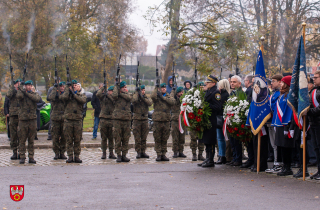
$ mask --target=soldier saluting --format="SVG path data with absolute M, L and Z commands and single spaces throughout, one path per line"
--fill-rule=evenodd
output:
M 25 143 L 28 138 L 28 149 L 29 163 L 35 164 L 36 162 L 34 159 L 34 139 L 36 134 L 37 124 L 36 120 L 37 118 L 36 111 L 37 107 L 37 103 L 42 99 L 37 93 L 32 91 L 33 82 L 30 80 L 25 82 L 23 80 L 18 88 L 16 97 L 19 101 L 20 106 L 19 117 L 19 124 L 18 131 L 19 141 L 20 164 L 25 164 L 26 155 L 25 157 L 26 149 Z

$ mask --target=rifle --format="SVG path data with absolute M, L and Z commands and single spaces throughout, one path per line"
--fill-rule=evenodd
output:
M 173 71 L 172 75 L 173 87 L 175 86 L 175 71 L 174 70 L 175 62 L 173 61 L 172 71 Z
M 116 85 L 119 85 L 120 83 L 121 77 L 119 73 L 120 73 L 120 65 L 121 55 L 120 53 L 119 60 L 117 68 L 116 83 Z
M 238 59 L 239 59 L 237 54 L 236 65 L 236 75 L 240 74 L 239 73 L 238 64 Z
M 74 91 L 73 84 L 71 84 L 71 82 L 72 81 L 70 76 L 69 65 L 68 67 L 68 62 L 67 53 L 66 56 L 66 68 L 67 78 L 67 82 L 69 85 L 70 83 L 72 88 L 72 91 Z
M 13 86 L 14 84 L 14 75 L 13 68 L 11 64 L 11 54 L 9 54 L 10 62 L 10 66 L 11 80 Z
M 158 87 L 159 89 L 160 85 L 159 72 L 157 65 L 158 60 L 156 55 L 156 87 Z
M 195 71 L 194 75 L 195 79 L 194 82 L 194 87 L 197 87 L 198 81 L 197 67 L 197 56 L 195 59 Z
M 136 80 L 136 88 L 140 87 L 139 74 L 139 60 L 137 66 Z
M 104 60 L 104 70 L 103 74 L 104 80 L 104 87 L 105 95 L 107 95 L 107 90 L 106 77 L 105 63 L 105 57 Z
M 58 77 L 57 68 L 56 55 L 55 58 L 55 76 L 54 77 L 56 86 L 55 84 L 55 86 L 58 87 L 59 86 Z M 56 96 L 59 96 L 59 89 L 57 88 Z
M 220 81 L 222 77 L 222 67 L 221 69 L 220 76 Z
M 27 68 L 28 54 L 27 52 L 26 58 L 25 67 L 24 66 L 23 77 L 23 82 L 25 82 L 25 79 Z

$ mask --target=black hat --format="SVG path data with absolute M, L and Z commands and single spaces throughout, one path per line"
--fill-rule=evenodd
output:
M 208 75 L 205 82 L 209 82 L 218 83 L 219 81 L 217 78 L 211 75 Z

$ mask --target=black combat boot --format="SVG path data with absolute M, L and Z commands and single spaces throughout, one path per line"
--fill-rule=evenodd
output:
M 141 157 L 141 153 L 137 152 L 137 154 L 136 159 L 140 159 Z
M 198 154 L 194 153 L 192 159 L 192 161 L 197 161 L 197 155 Z
M 303 176 L 303 169 L 301 166 L 297 173 L 293 175 L 293 177 L 298 178 L 302 178 Z M 305 177 L 309 177 L 309 173 L 306 167 Z
M 59 154 L 57 153 L 55 153 L 55 155 L 53 159 L 55 160 L 59 159 Z
M 109 153 L 109 159 L 117 159 L 117 158 L 112 151 Z
M 22 164 L 26 163 L 25 162 L 25 159 L 27 158 L 21 158 L 19 163 Z
M 67 157 L 63 154 L 65 153 L 60 152 L 60 159 L 67 159 Z
M 182 153 L 184 152 L 179 152 L 179 157 L 186 158 L 187 156 Z
M 220 158 L 219 156 L 219 160 L 215 163 L 218 164 L 226 164 L 226 157 L 225 156 L 221 156 Z
M 209 161 L 209 155 L 207 151 L 206 154 L 206 159 L 201 163 L 197 164 L 199 167 L 200 165 L 200 167 L 208 161 Z M 199 155 L 200 155 L 200 154 L 199 153 Z
M 174 155 L 171 157 L 175 158 L 178 158 L 178 152 L 174 152 Z
M 29 163 L 34 164 L 36 164 L 36 160 L 35 162 L 34 158 L 29 158 Z
M 104 151 L 102 155 L 101 159 L 106 159 L 106 151 Z
M 76 163 L 82 163 L 82 161 L 79 157 L 75 156 L 74 161 Z
M 214 167 L 215 166 L 213 158 L 214 158 L 213 155 L 213 153 L 211 152 L 209 152 L 209 159 L 206 163 L 202 164 L 202 167 Z
M 141 158 L 149 158 L 149 154 L 148 156 L 144 151 L 141 153 Z
M 116 162 L 122 162 L 122 156 L 121 155 L 117 155 L 117 159 Z
M 291 168 L 291 165 L 285 164 L 284 163 L 283 169 L 279 172 L 276 174 L 279 176 L 284 176 L 293 175 L 293 172 Z
M 168 159 L 165 155 L 161 155 L 161 161 L 169 161 L 169 157 Z
M 69 156 L 67 160 L 66 159 L 66 163 L 73 163 L 74 162 L 73 157 L 74 156 Z
M 13 160 L 17 160 L 18 159 L 18 155 L 16 150 L 12 152 L 14 153 L 13 154 L 10 159 Z
M 129 162 L 131 160 L 125 156 L 127 155 L 122 155 L 122 162 Z
M 317 171 L 316 173 L 311 176 L 310 175 L 310 179 L 315 179 L 319 177 L 320 177 L 320 171 Z
M 199 153 L 198 156 L 198 160 L 202 160 L 201 161 L 207 160 L 203 157 L 202 153 Z
M 156 161 L 161 161 L 161 155 L 157 155 Z

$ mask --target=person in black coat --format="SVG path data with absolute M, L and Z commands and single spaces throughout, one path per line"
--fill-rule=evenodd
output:
M 199 164 L 199 166 L 206 167 L 214 167 L 214 160 L 213 160 L 215 152 L 216 137 L 217 135 L 216 131 L 217 125 L 217 114 L 221 112 L 222 107 L 221 98 L 221 94 L 218 88 L 217 87 L 218 80 L 215 76 L 209 75 L 206 79 L 206 87 L 205 85 L 206 92 L 205 97 L 205 101 L 208 102 L 212 112 L 210 117 L 209 118 L 210 121 L 212 125 L 213 126 L 209 129 L 204 130 L 202 139 L 198 139 L 200 143 L 204 143 L 206 147 L 206 152 L 207 154 L 206 159 L 203 163 Z
M 101 110 L 100 102 L 98 98 L 97 99 L 96 95 L 98 91 L 103 85 L 101 82 L 99 85 L 99 89 L 93 93 L 92 100 L 91 99 L 91 104 L 94 110 L 94 123 L 93 136 L 92 138 L 93 140 L 97 138 L 97 133 L 100 119 L 99 117 Z
M 9 115 L 10 99 L 7 97 L 5 97 L 4 110 L 4 115 L 5 113 L 7 124 L 6 122 L 7 128 L 6 126 L 7 131 L 7 135 L 10 142 L 10 136 L 9 121 Z
M 184 83 L 184 92 L 186 92 L 192 88 L 192 84 L 190 80 L 186 80 Z

